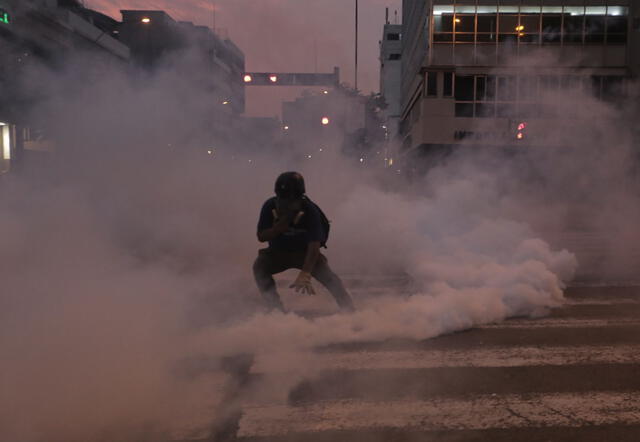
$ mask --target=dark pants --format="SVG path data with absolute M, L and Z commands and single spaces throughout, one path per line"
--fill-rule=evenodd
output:
M 260 250 L 258 256 L 253 265 L 253 270 L 256 282 L 261 293 L 270 308 L 284 311 L 280 297 L 277 292 L 273 275 L 293 268 L 302 269 L 307 252 L 286 252 L 267 248 Z M 348 311 L 354 311 L 352 299 L 338 276 L 330 268 L 326 257 L 320 253 L 311 275 L 316 279 L 332 294 L 341 310 Z

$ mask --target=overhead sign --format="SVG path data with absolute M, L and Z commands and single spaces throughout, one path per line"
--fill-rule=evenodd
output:
M 334 73 L 278 73 L 256 72 L 247 72 L 243 74 L 243 80 L 246 86 L 324 86 L 331 87 L 339 85 L 339 71 L 336 70 Z
M 7 24 L 11 23 L 10 22 L 10 17 L 9 12 L 2 8 L 0 8 L 0 22 Z

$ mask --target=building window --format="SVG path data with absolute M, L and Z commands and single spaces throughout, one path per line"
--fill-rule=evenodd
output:
M 400 40 L 400 34 L 398 33 L 387 33 L 387 40 L 396 41 Z
M 452 97 L 453 95 L 453 72 L 444 72 L 443 91 L 443 96 L 446 97 Z
M 573 94 L 581 92 L 606 101 L 619 102 L 626 96 L 626 82 L 624 77 L 618 76 L 543 75 L 537 76 L 526 75 L 522 76 L 511 76 L 478 75 L 474 76 L 455 76 L 456 116 L 481 118 L 492 117 L 503 118 L 549 116 L 555 112 L 555 106 L 543 103 L 550 97 L 555 97 L 560 89 L 564 93 Z
M 455 97 L 456 101 L 474 101 L 474 79 L 475 77 L 471 75 L 465 76 L 456 75 L 455 80 Z
M 542 44 L 626 44 L 628 37 L 629 17 L 629 6 L 500 6 L 477 6 L 477 12 L 473 13 L 474 7 L 460 7 L 454 11 L 452 6 L 435 5 L 433 15 L 433 43 L 462 43 L 491 44 L 502 43 L 535 45 Z M 640 19 L 634 19 L 634 29 L 640 29 Z
M 393 53 L 395 54 L 389 54 L 388 60 L 400 60 L 401 58 L 401 54 L 397 53 Z
M 426 91 L 426 95 L 429 97 L 437 97 L 438 93 L 437 82 L 437 72 L 427 72 Z

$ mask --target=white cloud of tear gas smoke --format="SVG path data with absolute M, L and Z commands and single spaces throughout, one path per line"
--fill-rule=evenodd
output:
M 120 9 L 153 9 L 164 10 L 175 19 L 192 21 L 201 25 L 213 27 L 212 5 L 216 7 L 216 28 L 222 36 L 229 36 L 245 53 L 248 71 L 309 72 L 332 72 L 335 65 L 341 67 L 342 82 L 354 83 L 354 3 L 341 0 L 258 0 L 179 0 L 88 0 L 85 4 L 120 20 Z M 367 93 L 378 88 L 379 49 L 378 42 L 382 36 L 385 6 L 391 9 L 390 21 L 394 21 L 394 10 L 398 10 L 400 16 L 401 0 L 360 0 L 359 87 Z M 271 116 L 280 114 L 280 101 L 284 98 L 291 99 L 298 95 L 299 91 L 291 92 L 286 88 L 249 88 L 248 93 L 248 110 L 252 115 Z
M 230 152 L 221 142 L 215 156 L 183 145 L 208 141 L 202 124 L 216 115 L 198 89 L 176 87 L 178 76 L 170 71 L 135 82 L 116 72 L 96 74 L 102 80 L 83 87 L 76 74 L 37 71 L 24 80 L 53 85 L 34 116 L 60 138 L 60 150 L 35 182 L 16 176 L 1 190 L 1 246 L 0 345 L 3 361 L 0 424 L 2 439 L 24 442 L 126 440 L 163 437 L 184 408 L 208 410 L 199 393 L 205 380 L 185 378 L 177 368 L 183 360 L 204 355 L 215 362 L 219 357 L 246 352 L 279 356 L 271 361 L 305 373 L 307 352 L 315 346 L 339 342 L 401 338 L 423 339 L 516 315 L 539 315 L 562 303 L 562 290 L 576 268 L 575 258 L 568 252 L 551 248 L 540 234 L 544 216 L 557 216 L 582 186 L 558 191 L 564 173 L 575 177 L 585 164 L 562 160 L 555 168 L 552 154 L 540 160 L 544 186 L 525 186 L 519 163 L 492 156 L 455 157 L 404 192 L 389 191 L 376 184 L 376 175 L 333 157 L 299 164 L 275 154 Z M 362 277 L 365 281 L 386 275 L 407 275 L 413 281 L 408 294 L 371 285 L 355 295 L 358 313 L 307 319 L 298 315 L 263 314 L 250 271 L 256 253 L 255 226 L 260 205 L 272 192 L 273 180 L 280 171 L 297 168 L 306 176 L 309 193 L 334 220 L 327 254 L 337 273 Z M 324 291 L 308 302 L 325 310 L 333 307 L 333 302 Z M 284 290 L 285 302 L 294 306 L 303 301 Z M 595 127 L 603 138 L 612 126 L 604 121 Z

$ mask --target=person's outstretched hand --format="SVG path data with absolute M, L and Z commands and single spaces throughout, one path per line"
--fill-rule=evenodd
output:
M 311 274 L 305 271 L 301 271 L 295 281 L 291 284 L 290 288 L 292 288 L 298 293 L 311 295 L 315 295 L 315 291 L 311 283 Z

